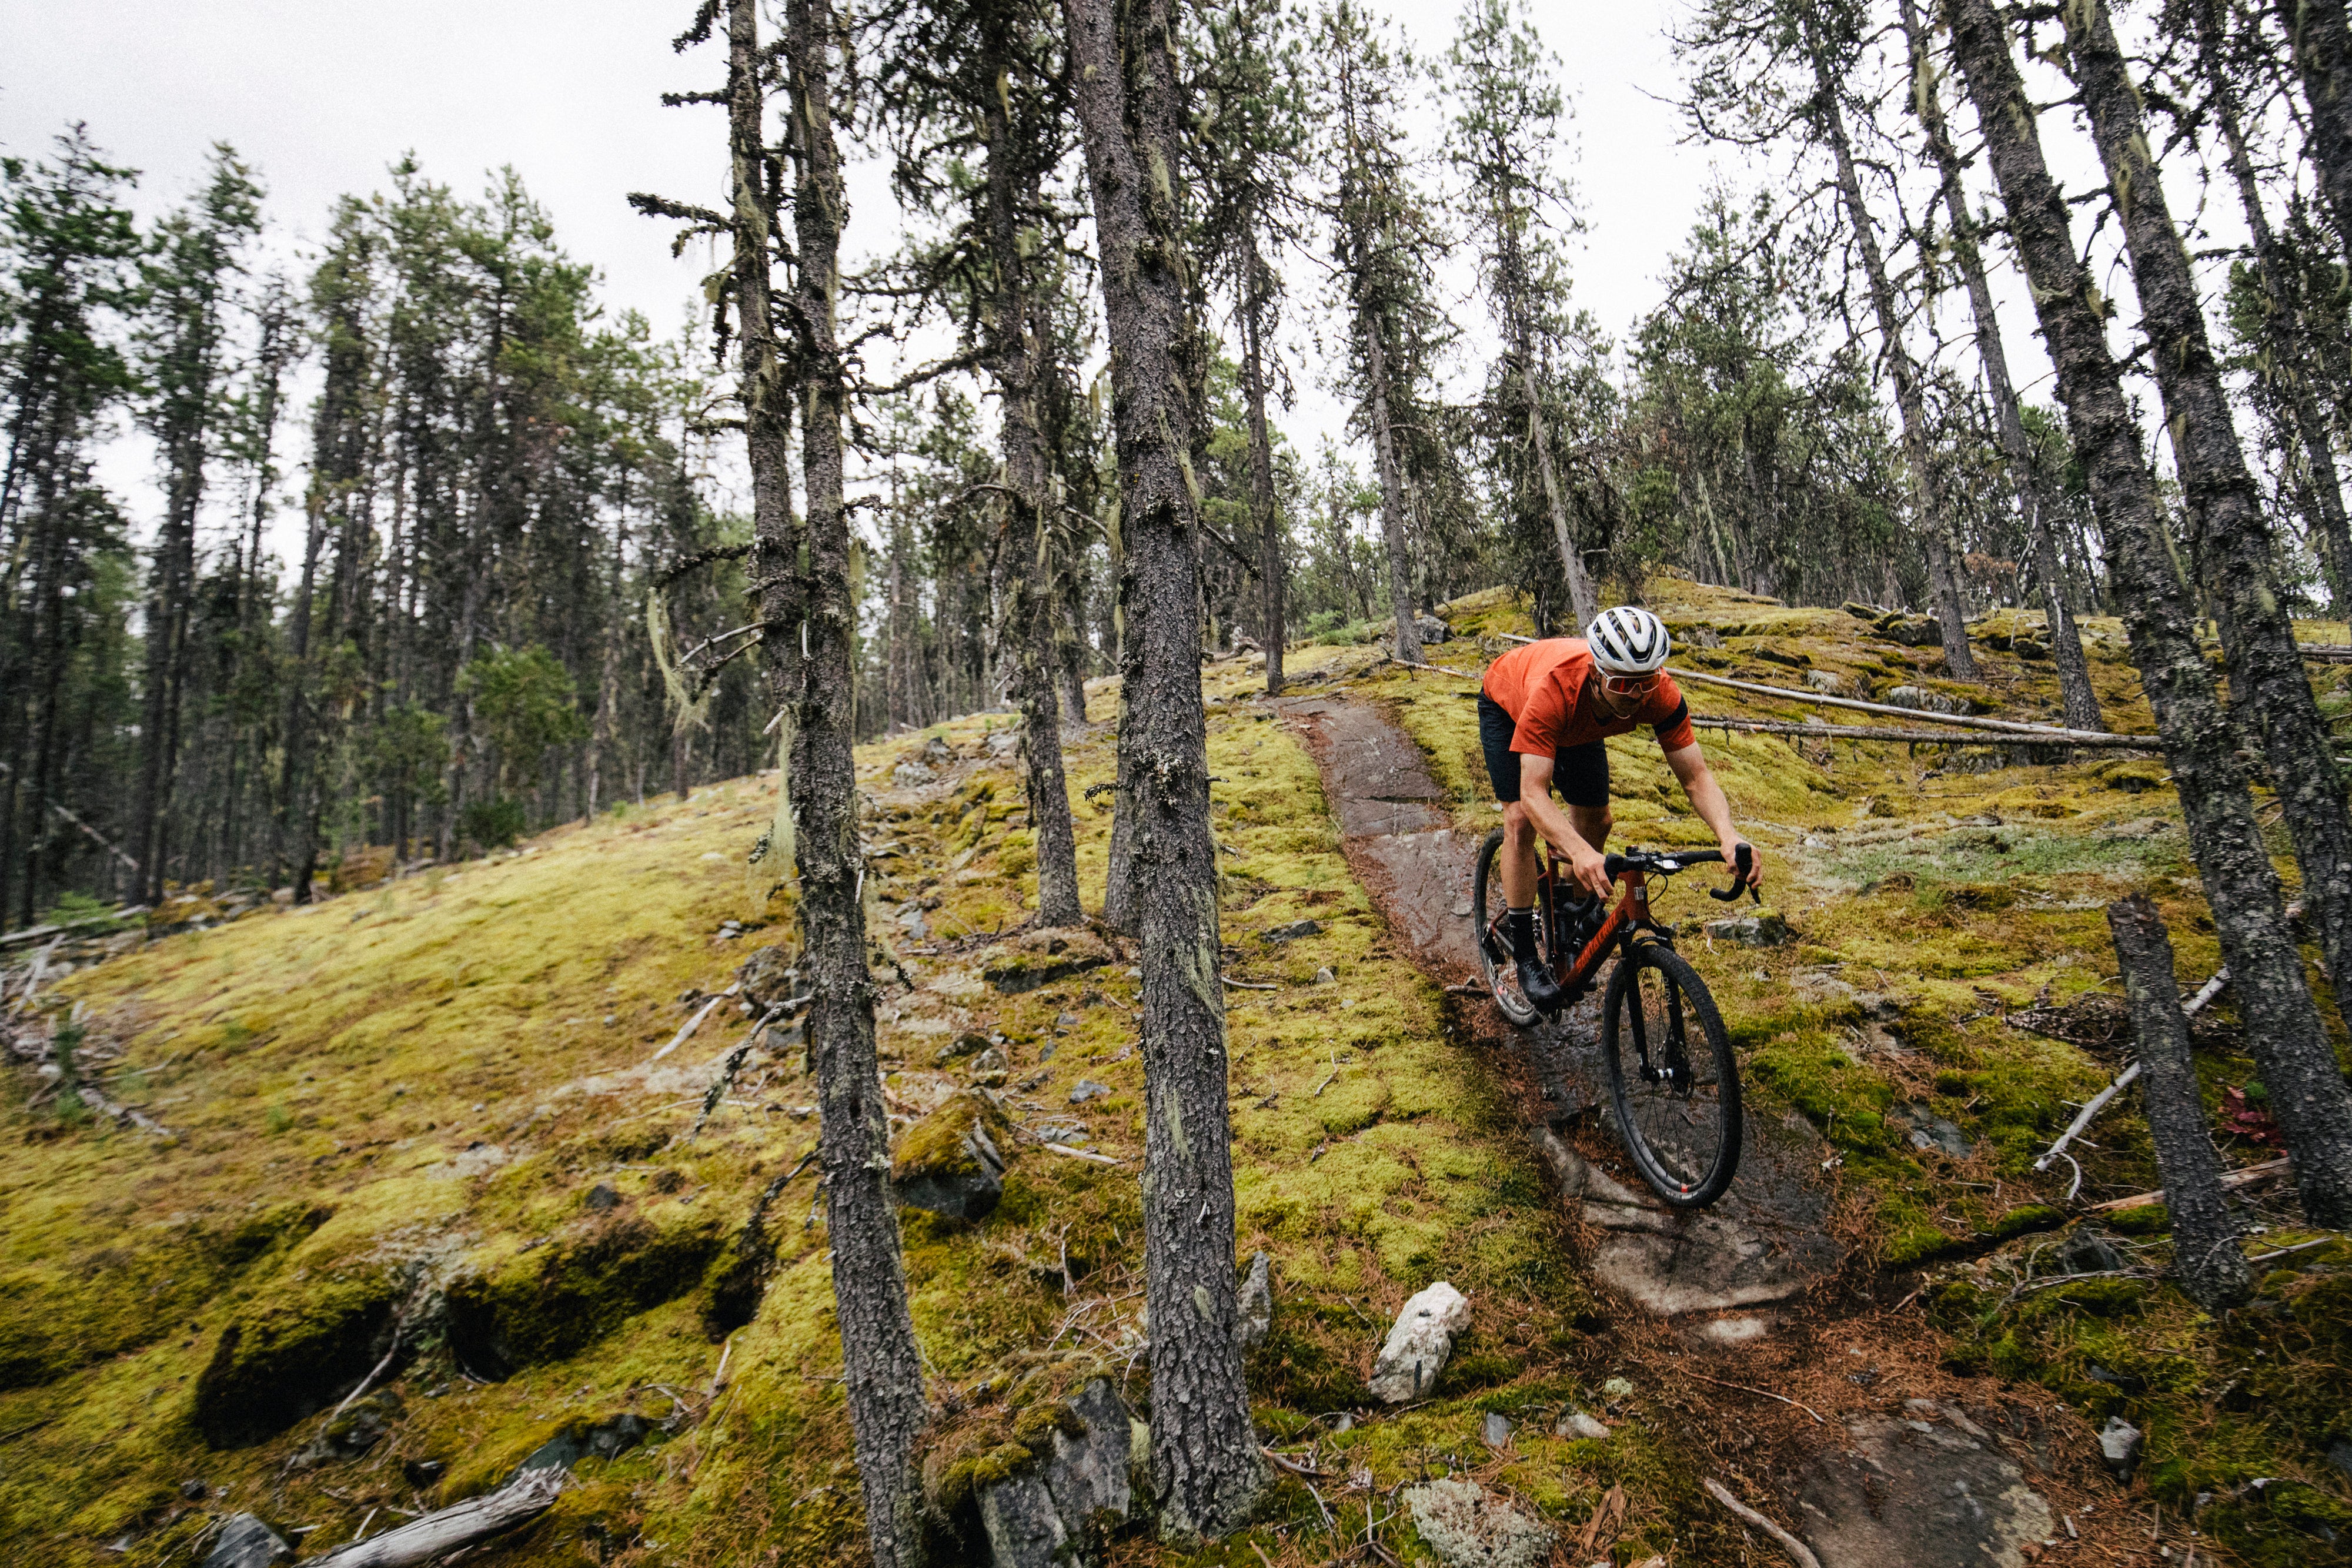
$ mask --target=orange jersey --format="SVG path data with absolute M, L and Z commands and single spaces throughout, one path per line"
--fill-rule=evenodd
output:
M 1584 639 L 1555 637 L 1516 647 L 1492 663 L 1483 682 L 1483 692 L 1512 716 L 1516 725 L 1511 751 L 1550 758 L 1567 749 L 1629 732 L 1644 723 L 1654 727 L 1662 748 L 1671 753 L 1696 743 L 1685 700 L 1671 676 L 1664 675 L 1643 702 L 1622 718 L 1602 719 L 1588 689 L 1595 667 Z

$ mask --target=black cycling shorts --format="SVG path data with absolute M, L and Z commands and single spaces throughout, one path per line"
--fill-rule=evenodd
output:
M 1591 809 L 1605 808 L 1609 800 L 1609 761 L 1604 741 L 1597 740 L 1562 749 L 1554 756 L 1554 788 L 1569 805 Z M 1498 703 L 1482 692 L 1479 701 L 1479 730 L 1482 747 L 1496 800 L 1507 804 L 1520 800 L 1520 754 L 1512 751 L 1510 744 L 1517 727 L 1515 719 Z

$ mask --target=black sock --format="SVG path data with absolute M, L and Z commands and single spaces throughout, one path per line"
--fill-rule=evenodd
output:
M 1515 959 L 1531 962 L 1539 961 L 1533 923 L 1534 911 L 1531 907 L 1524 909 L 1509 909 L 1507 915 L 1507 925 Z

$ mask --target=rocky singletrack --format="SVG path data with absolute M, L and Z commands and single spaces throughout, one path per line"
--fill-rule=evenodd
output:
M 1530 1139 L 1583 1237 L 1581 1268 L 1590 1281 L 1630 1311 L 1614 1333 L 1623 1351 L 1671 1378 L 1687 1366 L 1680 1404 L 1722 1435 L 1707 1445 L 1780 1494 L 1771 1511 L 1794 1526 L 1823 1568 L 2027 1563 L 2082 1525 L 2055 1523 L 2082 1467 L 2055 1462 L 2047 1412 L 2023 1409 L 1974 1388 L 1955 1398 L 1935 1370 L 1938 1347 L 1918 1317 L 1885 1310 L 1854 1278 L 1870 1272 L 1853 1239 L 1837 1234 L 1837 1193 L 1822 1180 L 1822 1144 L 1803 1118 L 1748 1109 L 1743 1162 L 1733 1190 L 1706 1211 L 1671 1210 L 1643 1189 L 1607 1129 L 1598 996 L 1531 1030 L 1515 1030 L 1480 993 L 1469 905 L 1479 834 L 1458 829 L 1417 745 L 1377 704 L 1339 692 L 1273 699 L 1271 706 L 1317 761 L 1349 864 L 1415 965 L 1459 998 L 1450 1013 L 1466 1047 L 1494 1052 L 1496 1070 L 1518 1086 Z

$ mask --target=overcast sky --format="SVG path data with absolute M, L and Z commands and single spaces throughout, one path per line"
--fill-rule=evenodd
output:
M 553 217 L 562 245 L 602 269 L 607 303 L 642 310 L 665 335 L 682 321 L 708 254 L 670 258 L 667 225 L 637 218 L 624 199 L 635 189 L 723 206 L 723 129 L 718 110 L 660 108 L 661 91 L 716 86 L 724 62 L 716 45 L 675 56 L 667 44 L 692 6 L 594 0 L 405 0 L 370 5 L 182 0 L 0 0 L 0 150 L 38 155 L 59 127 L 79 118 L 115 159 L 144 172 L 135 204 L 149 217 L 189 195 L 213 141 L 227 140 L 265 178 L 279 249 L 294 262 L 319 236 L 334 197 L 379 188 L 391 160 L 414 149 L 428 174 L 471 193 L 498 165 L 512 164 Z M 1683 142 L 1665 30 L 1686 8 L 1676 0 L 1539 5 L 1538 26 L 1559 57 L 1576 112 L 1566 160 L 1590 226 L 1574 265 L 1575 298 L 1617 337 L 1660 298 L 1658 278 L 1712 175 L 1713 154 Z M 870 256 L 894 245 L 897 217 L 875 169 L 854 181 L 851 250 Z M 1340 424 L 1341 410 L 1310 362 L 1285 428 L 1305 451 Z M 1425 57 L 1441 55 L 1458 15 L 1458 0 L 1398 0 L 1389 7 Z M 144 523 L 152 508 L 148 455 L 129 441 L 118 443 L 105 471 Z M 2009 334 L 2021 381 L 2032 384 L 2045 369 L 2022 316 Z M 1486 336 L 1478 302 L 1449 298 L 1475 342 Z M 1736 167 L 1726 171 L 1742 187 L 1765 175 Z

